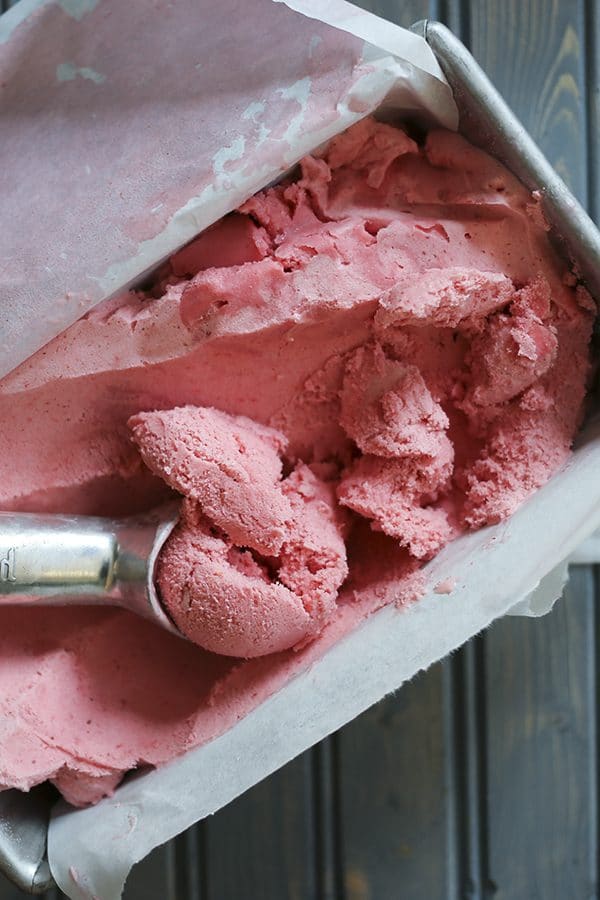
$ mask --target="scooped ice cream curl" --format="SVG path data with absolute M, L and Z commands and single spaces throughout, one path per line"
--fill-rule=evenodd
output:
M 162 600 L 180 631 L 201 647 L 216 653 L 247 658 L 261 656 L 297 646 L 317 636 L 335 612 L 337 593 L 348 572 L 344 534 L 344 517 L 336 507 L 334 488 L 317 478 L 308 467 L 300 463 L 283 479 L 280 454 L 287 444 L 284 435 L 246 418 L 231 416 L 217 410 L 186 407 L 162 412 L 141 413 L 128 422 L 146 465 L 186 497 L 179 523 L 163 549 L 158 562 L 157 579 Z

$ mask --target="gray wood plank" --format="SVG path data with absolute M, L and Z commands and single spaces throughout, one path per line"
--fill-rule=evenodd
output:
M 350 900 L 366 900 L 370 898 L 401 898 L 407 900 L 454 897 L 456 853 L 453 844 L 456 833 L 452 804 L 445 802 L 446 794 L 454 792 L 452 756 L 452 720 L 445 716 L 445 710 L 451 710 L 445 680 L 450 677 L 450 664 L 444 662 L 419 676 L 390 698 L 374 707 L 339 732 L 340 752 L 339 769 L 346 897 Z
M 538 621 L 502 621 L 486 636 L 487 735 L 490 876 L 497 888 L 496 900 L 525 897 L 535 900 L 596 897 L 597 790 L 595 764 L 596 737 L 595 714 L 594 592 L 591 572 L 582 568 L 573 571 L 565 596 L 550 616 Z
M 600 7 L 597 0 L 586 0 L 584 12 L 585 46 L 585 77 L 587 108 L 588 181 L 588 207 L 590 214 L 597 223 L 600 219 Z
M 462 42 L 469 47 L 470 39 L 470 15 L 469 0 L 439 0 L 440 7 L 439 11 L 438 20 L 445 24 L 457 35 L 461 38 Z
M 418 20 L 425 18 L 439 19 L 441 12 L 441 7 L 443 0 L 358 0 L 354 4 L 404 27 L 409 27 Z
M 163 900 L 180 900 L 184 896 L 177 891 L 175 850 L 176 842 L 172 841 L 167 844 L 157 848 L 141 863 L 134 867 L 127 881 L 124 893 L 124 900 L 152 900 L 157 897 Z
M 593 588 L 590 572 L 576 570 L 564 599 L 550 616 L 540 621 L 503 620 L 484 636 L 484 670 L 478 672 L 485 680 L 485 727 L 478 737 L 486 756 L 486 870 L 495 898 L 574 898 L 596 896 L 596 739 L 594 697 L 595 666 Z M 574 192 L 586 203 L 588 193 L 583 3 L 571 0 L 559 4 L 546 0 L 472 1 L 470 18 L 472 51 Z
M 583 0 L 501 0 L 470 0 L 471 50 L 507 101 L 540 145 L 553 165 L 579 199 L 587 202 L 587 175 L 585 65 L 585 12 Z
M 317 896 L 315 876 L 316 853 L 314 840 L 315 828 L 313 796 L 313 777 L 310 754 L 305 754 L 246 793 L 206 822 L 206 897 L 210 900 L 239 900 L 243 898 L 274 898 L 278 900 L 303 900 Z

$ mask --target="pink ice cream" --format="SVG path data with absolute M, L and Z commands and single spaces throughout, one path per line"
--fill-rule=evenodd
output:
M 343 534 L 343 517 L 336 506 L 333 486 L 320 480 L 302 462 L 283 480 L 281 454 L 287 442 L 283 434 L 240 416 L 234 417 L 217 410 L 185 407 L 165 412 L 141 413 L 128 421 L 146 465 L 187 497 L 177 530 L 161 553 L 157 576 L 163 602 L 179 630 L 204 649 L 231 656 L 251 658 L 301 645 L 317 635 L 334 613 L 337 593 L 348 572 Z
M 49 777 L 74 804 L 92 802 L 113 789 L 124 772 L 140 764 L 157 765 L 221 733 L 383 603 L 411 601 L 422 587 L 421 565 L 461 532 L 503 519 L 511 513 L 566 460 L 581 416 L 588 372 L 593 303 L 551 243 L 535 200 L 501 165 L 454 134 L 434 130 L 420 145 L 400 129 L 366 120 L 332 142 L 322 154 L 303 160 L 298 177 L 262 192 L 175 255 L 148 292 L 127 293 L 91 312 L 0 383 L 0 415 L 12 428 L 0 434 L 1 508 L 120 515 L 151 508 L 167 498 L 182 497 L 180 521 L 159 558 L 158 587 L 172 618 L 197 644 L 180 640 L 123 611 L 0 609 L 0 784 L 26 788 Z

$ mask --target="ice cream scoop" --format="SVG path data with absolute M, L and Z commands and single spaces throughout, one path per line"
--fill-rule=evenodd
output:
M 118 521 L 102 518 L 0 512 L 0 605 L 116 605 L 149 619 L 171 632 L 182 636 L 161 605 L 154 581 L 155 568 L 160 551 L 176 523 L 172 508 L 167 507 L 162 518 L 145 516 Z

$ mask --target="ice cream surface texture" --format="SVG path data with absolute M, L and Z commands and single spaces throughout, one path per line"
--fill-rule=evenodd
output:
M 336 506 L 333 485 L 322 481 L 302 462 L 283 480 L 279 454 L 285 446 L 284 435 L 242 417 L 233 417 L 217 410 L 186 407 L 169 411 L 138 414 L 129 421 L 147 466 L 187 496 L 178 530 L 161 553 L 157 575 L 162 598 L 180 631 L 207 650 L 232 656 L 251 658 L 287 649 L 315 637 L 335 612 L 337 592 L 348 573 L 341 515 Z
M 588 373 L 593 304 L 549 239 L 536 199 L 498 163 L 454 134 L 435 130 L 419 141 L 397 128 L 366 119 L 302 162 L 296 176 L 262 192 L 172 257 L 148 291 L 125 294 L 92 311 L 0 383 L 0 413 L 12 428 L 0 434 L 1 508 L 111 515 L 134 513 L 179 496 L 181 519 L 160 555 L 157 586 L 173 619 L 196 643 L 184 642 L 121 610 L 0 609 L 0 784 L 25 788 L 50 777 L 74 804 L 93 802 L 112 790 L 124 772 L 140 764 L 157 765 L 221 733 L 381 605 L 413 597 L 423 562 L 460 533 L 507 517 L 566 460 L 581 414 Z

